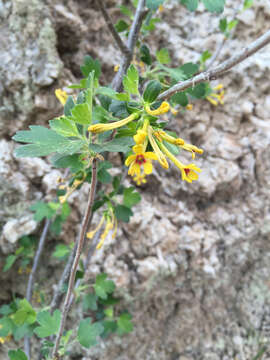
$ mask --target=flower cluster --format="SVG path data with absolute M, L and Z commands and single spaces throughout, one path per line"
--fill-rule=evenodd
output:
M 216 106 L 220 103 L 222 105 L 224 105 L 224 95 L 225 91 L 223 90 L 223 86 L 222 84 L 218 84 L 217 86 L 213 88 L 214 91 L 208 96 L 206 98 L 212 105 Z
M 87 233 L 87 238 L 92 239 L 97 232 L 103 227 L 103 226 L 105 222 L 105 226 L 102 235 L 100 236 L 100 240 L 95 249 L 99 249 L 103 246 L 104 242 L 108 235 L 111 230 L 113 230 L 112 237 L 112 239 L 114 239 L 116 235 L 117 229 L 117 220 L 114 214 L 112 209 L 108 209 L 110 210 L 105 211 L 99 223 L 95 229 Z
M 182 180 L 192 183 L 193 181 L 198 179 L 198 173 L 202 171 L 194 164 L 185 164 L 179 161 L 169 149 L 166 145 L 167 143 L 172 144 L 182 149 L 190 152 L 194 161 L 196 153 L 202 154 L 203 150 L 191 144 L 187 144 L 183 139 L 174 137 L 150 124 L 149 115 L 154 116 L 162 115 L 170 110 L 170 106 L 167 102 L 163 102 L 158 109 L 152 110 L 148 104 L 145 105 L 144 112 L 134 113 L 125 119 L 113 123 L 105 124 L 97 124 L 89 127 L 89 132 L 98 133 L 118 128 L 125 125 L 141 116 L 144 121 L 140 121 L 140 125 L 134 137 L 135 144 L 132 149 L 133 153 L 126 158 L 125 165 L 129 167 L 128 174 L 132 176 L 134 181 L 139 185 L 140 185 L 146 182 L 145 176 L 152 173 L 153 169 L 152 161 L 158 161 L 163 168 L 168 169 L 169 165 L 167 159 L 173 162 L 177 168 L 181 171 Z

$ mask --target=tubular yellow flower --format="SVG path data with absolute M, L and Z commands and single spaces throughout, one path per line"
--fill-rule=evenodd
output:
M 114 66 L 114 72 L 118 72 L 118 71 L 120 67 L 120 65 L 118 64 Z
M 190 183 L 193 181 L 198 179 L 198 174 L 195 172 L 201 172 L 201 169 L 199 168 L 194 164 L 190 164 L 186 165 L 182 163 L 177 159 L 175 157 L 172 153 L 170 153 L 168 149 L 162 144 L 160 145 L 162 150 L 171 161 L 180 169 L 182 177 L 182 180 L 186 181 Z
M 154 116 L 162 115 L 163 114 L 169 111 L 170 110 L 170 106 L 168 102 L 162 102 L 162 103 L 159 108 L 155 110 L 151 110 L 150 107 L 150 105 L 146 105 L 145 108 L 146 112 L 151 115 Z
M 59 201 L 61 204 L 65 203 L 68 198 L 76 189 L 83 181 L 84 181 L 85 175 L 84 178 L 79 180 L 80 179 L 75 179 L 71 187 L 65 185 L 61 185 L 60 184 L 59 189 L 67 189 L 67 191 L 65 195 L 61 196 L 59 196 Z
M 133 138 L 135 142 L 137 145 L 142 144 L 143 144 L 147 136 L 147 129 L 149 125 L 149 121 L 147 118 L 144 122 L 143 127 L 141 129 L 137 130 L 137 132 L 134 136 Z
M 97 231 L 101 228 L 104 222 L 105 218 L 103 215 L 99 223 L 95 229 L 91 231 L 86 234 L 87 238 L 92 239 Z
M 60 101 L 62 105 L 65 105 L 66 101 L 67 101 L 68 95 L 66 92 L 61 89 L 56 89 L 55 91 L 55 95 L 59 101 Z
M 186 107 L 186 110 L 192 110 L 193 109 L 193 105 L 192 104 L 188 104 Z
M 137 185 L 140 186 L 142 184 L 147 183 L 147 179 L 146 181 L 145 176 L 146 178 L 145 174 L 141 174 L 143 175 L 138 175 L 133 177 L 134 183 L 135 181 Z
M 154 151 L 154 152 L 157 156 L 157 158 L 159 162 L 163 168 L 168 169 L 169 167 L 168 163 L 165 156 L 161 151 L 158 145 L 154 139 L 152 134 L 153 132 L 153 130 L 149 125 L 148 130 L 148 137 L 151 145 Z
M 93 133 L 99 133 L 107 131 L 121 127 L 127 124 L 137 118 L 139 115 L 138 113 L 134 113 L 132 114 L 126 118 L 112 123 L 104 124 L 101 123 L 89 126 L 88 131 L 92 132 Z
M 218 93 L 213 92 L 208 96 L 206 98 L 209 102 L 215 106 L 217 106 L 219 102 L 222 105 L 224 105 L 224 94 L 225 94 L 224 90 L 223 90 Z M 222 84 L 218 84 L 217 86 L 213 88 L 214 91 L 218 91 L 224 88 Z
M 139 144 L 141 145 L 136 145 L 132 147 L 134 154 L 135 155 L 130 155 L 126 160 L 124 165 L 129 166 L 128 174 L 132 176 L 137 175 L 135 176 L 140 176 L 141 174 L 141 165 L 143 168 L 143 170 L 146 175 L 151 174 L 153 169 L 152 168 L 152 160 L 157 160 L 158 158 L 156 154 L 152 152 L 145 152 L 144 149 L 143 145 Z
M 202 154 L 203 154 L 203 149 L 201 149 L 191 144 L 183 144 L 185 145 L 181 145 L 180 147 L 192 153 L 192 160 L 196 159 L 195 158 L 195 153 Z
M 164 131 L 163 130 L 159 130 L 153 133 L 160 141 L 164 140 L 172 144 L 179 145 L 177 146 L 184 145 L 184 143 L 185 143 L 183 139 L 179 138 L 175 138 L 171 136 Z
M 105 240 L 109 233 L 109 231 L 114 229 L 112 236 L 112 238 L 115 238 L 117 229 L 117 221 L 115 216 L 112 212 L 110 216 L 109 214 L 106 218 L 106 225 L 104 230 L 101 236 L 101 238 L 97 246 L 96 245 L 96 249 L 100 249 L 103 245 Z

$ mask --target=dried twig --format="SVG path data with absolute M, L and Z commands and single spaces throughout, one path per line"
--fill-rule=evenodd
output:
M 48 218 L 46 221 L 40 238 L 37 250 L 34 257 L 33 266 L 30 273 L 28 281 L 26 294 L 26 298 L 29 303 L 31 303 L 33 286 L 36 273 L 39 263 L 40 258 L 43 251 L 47 235 L 51 222 Z M 28 358 L 30 359 L 31 353 L 30 338 L 25 336 L 24 339 L 24 350 Z
M 55 343 L 52 355 L 53 359 L 57 358 L 58 351 L 61 339 L 64 329 L 69 309 L 70 298 L 71 298 L 74 287 L 75 278 L 76 272 L 82 251 L 87 230 L 89 224 L 89 220 L 92 215 L 92 208 L 94 201 L 96 189 L 97 177 L 97 161 L 98 160 L 94 159 L 92 165 L 92 178 L 87 206 L 81 227 L 80 234 L 77 247 L 75 256 L 70 275 L 69 280 L 68 288 L 64 303 L 63 309 L 59 331 L 56 337 Z
M 173 86 L 169 89 L 160 94 L 157 99 L 162 100 L 170 97 L 177 92 L 182 91 L 190 87 L 198 84 L 205 81 L 214 80 L 219 76 L 223 74 L 255 53 L 265 46 L 270 43 L 270 29 L 266 33 L 257 39 L 238 53 L 230 58 L 219 65 L 207 71 L 201 73 L 186 81 L 180 82 Z
M 104 5 L 103 0 L 96 0 L 96 3 L 100 10 L 111 33 L 117 44 L 120 49 L 124 55 L 124 56 L 128 57 L 130 56 L 130 52 L 129 48 L 125 45 L 115 28 L 109 15 Z
M 143 19 L 145 15 L 144 8 L 145 4 L 145 0 L 139 0 L 134 18 L 129 34 L 127 43 L 127 47 L 129 50 L 129 55 L 124 57 L 120 65 L 120 67 L 112 82 L 112 86 L 116 91 L 120 90 L 123 77 L 126 72 L 129 65 L 132 59 L 133 54 L 135 45 L 138 38 L 138 34 L 142 24 Z

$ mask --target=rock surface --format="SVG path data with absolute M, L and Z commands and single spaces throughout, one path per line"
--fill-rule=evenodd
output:
M 157 167 L 146 186 L 141 191 L 144 200 L 137 205 L 130 223 L 121 225 L 117 238 L 108 242 L 102 251 L 95 255 L 89 270 L 90 277 L 100 270 L 106 271 L 116 282 L 123 297 L 123 305 L 134 317 L 134 332 L 123 338 L 112 338 L 87 352 L 73 347 L 74 359 L 79 359 L 128 360 L 212 360 L 253 359 L 263 345 L 270 344 L 269 324 L 270 320 L 270 228 L 269 201 L 270 179 L 270 96 L 270 46 L 231 70 L 222 81 L 225 87 L 225 106 L 214 107 L 206 101 L 196 101 L 193 110 L 170 119 L 169 127 L 206 151 L 197 163 L 203 170 L 198 182 L 191 185 L 181 182 L 179 173 L 172 165 L 169 172 Z M 113 66 L 119 62 L 120 56 L 106 27 L 93 2 L 73 1 L 12 0 L 0 1 L 0 83 L 0 132 L 3 138 L 0 142 L 0 190 L 2 232 L 0 246 L 2 253 L 12 252 L 14 244 L 23 233 L 35 231 L 36 225 L 26 212 L 30 204 L 44 196 L 52 197 L 59 171 L 52 169 L 46 159 L 17 159 L 12 156 L 14 145 L 10 138 L 18 129 L 25 129 L 30 124 L 44 124 L 61 110 L 53 95 L 54 88 L 66 86 L 79 76 L 79 65 L 86 53 L 101 59 L 104 75 L 102 80 L 108 83 L 113 75 Z M 194 17 L 176 2 L 169 2 L 161 16 L 163 20 L 149 40 L 152 52 L 161 47 L 168 47 L 175 65 L 190 61 L 197 61 L 204 50 L 214 51 L 222 38 L 218 30 L 219 17 L 205 12 L 200 7 Z M 269 23 L 270 9 L 268 2 L 259 0 L 248 12 L 241 14 L 236 34 L 224 47 L 220 59 L 225 59 L 263 33 Z M 74 235 L 86 203 L 87 188 L 71 196 L 73 216 L 61 236 L 64 241 Z M 8 301 L 11 290 L 24 297 L 26 279 L 12 273 L 3 275 L 6 283 L 1 290 L 1 302 Z M 45 261 L 41 272 L 51 285 L 55 282 L 50 267 Z M 225 16 L 233 16 L 235 1 L 228 1 Z M 120 12 L 114 10 L 114 1 L 109 1 L 114 19 L 118 18 Z M 0 349 L 0 357 L 6 357 L 7 346 Z M 270 359 L 270 353 L 265 353 L 263 359 Z

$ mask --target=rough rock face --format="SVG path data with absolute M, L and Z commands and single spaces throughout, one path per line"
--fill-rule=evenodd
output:
M 144 199 L 136 208 L 130 223 L 122 226 L 116 239 L 112 240 L 96 255 L 89 271 L 90 277 L 101 269 L 116 281 L 123 298 L 123 304 L 134 316 L 135 331 L 122 339 L 113 338 L 85 353 L 83 359 L 108 359 L 210 360 L 253 359 L 263 345 L 269 345 L 270 299 L 270 217 L 269 213 L 270 167 L 270 81 L 270 46 L 236 67 L 222 79 L 226 92 L 224 106 L 214 107 L 206 101 L 196 101 L 194 110 L 170 119 L 169 127 L 205 150 L 204 155 L 196 161 L 203 170 L 198 182 L 191 185 L 181 182 L 179 173 L 172 165 L 169 172 L 157 167 L 146 186 L 141 191 Z M 22 0 L 0 1 L 0 131 L 3 137 L 0 143 L 1 207 L 0 211 L 3 230 L 0 240 L 1 252 L 10 253 L 23 232 L 30 233 L 36 229 L 36 225 L 26 211 L 32 201 L 53 195 L 58 170 L 53 170 L 47 161 L 42 159 L 14 159 L 10 135 L 32 123 L 46 123 L 58 110 L 52 90 L 59 84 L 63 87 L 79 75 L 79 65 L 86 52 L 100 58 L 105 72 L 103 81 L 110 82 L 114 66 L 119 60 L 119 55 L 100 15 L 90 0 L 88 5 L 83 1 L 60 1 Z M 219 17 L 203 12 L 201 7 L 194 16 L 172 1 L 161 15 L 163 19 L 149 42 L 153 52 L 158 47 L 168 47 L 176 65 L 189 61 L 197 61 L 203 50 L 214 51 L 222 37 L 218 32 Z M 270 4 L 261 0 L 241 16 L 235 37 L 226 44 L 220 58 L 226 58 L 263 33 L 270 18 Z M 70 198 L 74 213 L 69 225 L 69 231 L 76 229 L 86 201 L 87 188 Z M 23 281 L 11 272 L 8 282 L 2 289 L 1 301 L 8 301 L 11 289 L 24 296 Z M 228 5 L 225 15 L 231 17 L 236 1 L 227 1 Z M 82 359 L 82 351 L 73 347 L 74 358 Z M 43 275 L 52 270 L 44 262 Z M 270 359 L 270 353 L 265 353 L 263 359 Z M 112 9 L 112 15 L 117 17 L 118 12 Z M 67 232 L 61 235 L 65 241 Z M 6 357 L 5 347 L 1 355 Z

